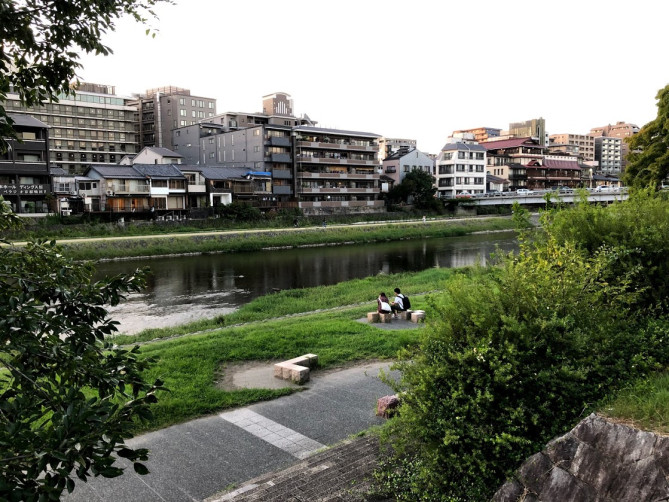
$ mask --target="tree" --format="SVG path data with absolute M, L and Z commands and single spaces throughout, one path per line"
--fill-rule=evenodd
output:
M 391 202 L 398 201 L 409 203 L 411 200 L 417 209 L 434 209 L 436 202 L 434 196 L 437 190 L 434 186 L 435 180 L 429 173 L 418 169 L 413 169 L 407 174 L 400 184 L 394 186 L 388 194 L 388 198 Z
M 0 0 L 0 33 L 2 40 L 0 47 L 0 151 L 5 151 L 7 144 L 5 138 L 16 137 L 12 126 L 13 122 L 3 106 L 8 92 L 12 89 L 19 94 L 21 103 L 26 106 L 34 106 L 50 101 L 58 102 L 58 94 L 67 94 L 73 92 L 70 86 L 80 66 L 78 59 L 80 52 L 108 55 L 113 51 L 99 40 L 103 34 L 114 29 L 116 20 L 126 14 L 144 24 L 147 15 L 156 17 L 151 8 L 162 1 L 170 4 L 170 0 L 107 0 L 103 1 L 87 0 Z
M 71 492 L 75 485 L 74 477 L 84 480 L 91 476 L 115 477 L 123 472 L 116 462 L 118 456 L 133 462 L 136 473 L 145 474 L 149 470 L 140 462 L 147 459 L 148 450 L 128 448 L 125 444 L 137 422 L 151 417 L 150 404 L 156 401 L 155 393 L 162 388 L 162 382 L 144 383 L 141 373 L 154 361 L 142 357 L 137 346 L 131 349 L 113 347 L 105 338 L 116 330 L 116 323 L 108 318 L 105 304 L 117 305 L 126 293 L 139 290 L 145 281 L 141 270 L 134 277 L 118 276 L 95 283 L 91 281 L 92 267 L 66 259 L 55 242 L 33 242 L 22 248 L 5 245 L 0 250 L 0 500 L 57 500 L 65 489 Z M 0 198 L 0 232 L 18 224 L 18 220 Z
M 643 187 L 653 185 L 659 187 L 664 179 L 669 175 L 669 84 L 659 91 L 656 97 L 658 110 L 657 118 L 644 126 L 637 134 L 625 139 L 629 143 L 630 151 L 627 158 L 629 162 L 624 175 L 624 183 L 630 186 Z

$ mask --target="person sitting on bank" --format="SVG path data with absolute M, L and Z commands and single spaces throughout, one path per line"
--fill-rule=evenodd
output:
M 389 299 L 384 292 L 381 292 L 377 300 L 377 311 L 381 314 L 388 314 L 392 313 L 392 309 L 389 303 Z
M 401 312 L 407 310 L 404 306 L 404 297 L 401 293 L 400 288 L 395 288 L 394 291 L 396 296 L 391 304 L 390 304 L 392 312 L 395 318 L 397 318 L 397 312 Z

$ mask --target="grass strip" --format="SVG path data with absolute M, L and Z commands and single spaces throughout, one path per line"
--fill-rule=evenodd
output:
M 605 402 L 600 409 L 601 414 L 615 420 L 631 424 L 640 429 L 665 434 L 669 433 L 669 373 L 663 372 L 634 383 Z
M 418 221 L 388 224 L 333 226 L 322 228 L 299 228 L 237 232 L 219 232 L 199 234 L 119 239 L 105 239 L 81 241 L 60 242 L 68 256 L 78 260 L 93 260 L 198 253 L 215 253 L 257 251 L 270 248 L 290 248 L 319 245 L 333 245 L 441 237 L 461 236 L 480 231 L 493 231 L 514 229 L 512 219 L 497 217 L 462 220 L 441 220 L 425 223 Z

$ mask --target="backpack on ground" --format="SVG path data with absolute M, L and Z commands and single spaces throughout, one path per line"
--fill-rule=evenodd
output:
M 404 310 L 408 310 L 411 309 L 411 303 L 409 299 L 406 295 L 403 294 L 402 297 L 402 302 Z

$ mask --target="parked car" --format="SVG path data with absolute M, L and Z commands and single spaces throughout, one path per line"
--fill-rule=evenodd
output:
M 522 189 L 517 189 L 516 192 L 517 195 L 529 195 L 534 194 L 534 190 L 524 189 L 520 188 Z
M 502 196 L 502 192 L 498 190 L 490 190 L 484 194 L 488 197 L 493 197 Z
M 599 185 L 601 186 L 597 186 L 595 189 L 596 192 L 600 192 L 611 191 L 612 189 L 612 187 L 607 185 Z
M 471 198 L 472 196 L 472 194 L 468 191 L 465 190 L 461 192 L 457 194 L 456 193 L 456 198 Z

